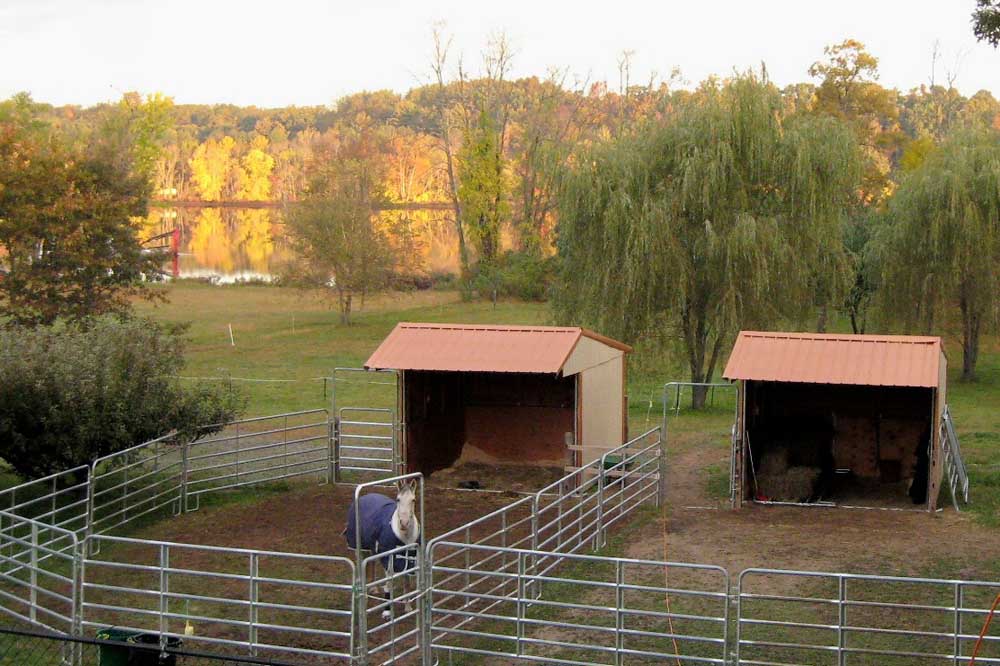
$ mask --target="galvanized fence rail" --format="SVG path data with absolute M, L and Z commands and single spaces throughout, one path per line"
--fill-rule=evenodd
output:
M 428 556 L 431 597 L 426 664 L 443 655 L 462 654 L 562 664 L 604 664 L 617 666 L 631 661 L 697 664 L 725 664 L 726 660 L 729 602 L 727 573 L 719 567 L 609 557 L 460 544 L 437 541 L 430 545 Z M 513 566 L 502 571 L 463 567 L 460 563 L 442 564 L 437 551 L 458 548 L 500 555 Z M 558 557 L 559 573 L 533 574 L 532 562 L 541 557 Z M 538 597 L 530 592 L 531 585 L 544 582 L 545 595 Z M 473 581 L 457 586 L 455 581 Z
M 350 558 L 235 548 L 228 548 L 95 535 L 89 538 L 100 542 L 101 549 L 110 551 L 106 557 L 87 556 L 82 562 L 84 573 L 81 580 L 80 627 L 85 633 L 109 626 L 155 634 L 165 642 L 169 636 L 221 651 L 242 651 L 252 655 L 314 656 L 349 660 L 353 653 L 355 565 Z
M 0 537 L 4 537 L 0 544 L 0 572 L 6 572 L 19 561 L 25 561 L 30 555 L 31 546 L 23 545 L 30 542 L 32 528 L 30 520 L 73 533 L 82 539 L 88 523 L 89 468 L 85 465 L 67 471 L 49 475 L 2 491 L 0 497 Z M 43 538 L 39 545 L 56 550 L 63 550 L 71 545 L 56 531 L 50 534 L 51 538 Z
M 339 481 L 343 471 L 353 472 L 362 474 L 393 475 L 400 473 L 402 469 L 397 445 L 395 411 L 387 408 L 342 407 L 338 409 L 338 417 L 335 423 L 334 439 L 335 478 Z
M 14 553 L 0 555 L 0 602 L 0 612 L 10 617 L 55 631 L 73 633 L 78 630 L 77 620 L 80 543 L 74 532 L 39 521 L 25 518 L 6 512 L 0 512 L 10 529 L 0 533 L 0 553 Z
M 202 496 L 210 493 L 283 480 L 288 478 L 314 475 L 329 481 L 332 451 L 329 415 L 327 409 L 315 409 L 240 420 L 227 425 L 220 435 L 191 442 L 185 446 L 184 489 L 184 511 L 198 510 Z
M 969 479 L 966 465 L 962 454 L 959 440 L 949 410 L 946 404 L 941 421 L 941 438 L 946 480 L 948 483 L 953 505 L 956 511 L 960 511 L 959 500 L 969 503 Z
M 170 507 L 174 515 L 180 514 L 183 506 L 183 500 L 185 445 L 175 442 L 176 433 L 170 433 L 161 437 L 97 459 L 91 465 L 89 489 L 90 493 L 87 529 L 89 535 L 107 532 L 148 514 Z
M 898 666 L 916 664 L 963 665 L 969 663 L 972 650 L 1000 588 L 999 582 L 969 581 L 749 568 L 739 575 L 736 663 L 749 666 L 789 666 L 806 663 L 818 666 Z M 976 664 L 1000 664 L 1000 626 L 994 624 L 984 638 Z

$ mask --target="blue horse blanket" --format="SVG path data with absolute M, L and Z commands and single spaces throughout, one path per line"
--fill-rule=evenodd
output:
M 370 493 L 361 496 L 358 502 L 360 522 L 360 548 L 376 554 L 392 550 L 406 544 L 398 539 L 390 523 L 396 507 L 396 501 L 378 493 Z M 416 545 L 413 548 L 393 554 L 388 554 L 382 558 L 382 563 L 386 570 L 390 569 L 390 558 L 392 569 L 395 573 L 402 573 L 414 567 L 416 556 Z M 357 547 L 358 528 L 355 522 L 355 509 L 353 501 L 348 511 L 347 526 L 344 533 L 348 547 L 352 549 Z

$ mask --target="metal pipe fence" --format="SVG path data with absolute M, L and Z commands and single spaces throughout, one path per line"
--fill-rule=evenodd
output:
M 198 510 L 201 496 L 209 493 L 282 480 L 294 477 L 315 475 L 328 480 L 331 463 L 331 447 L 329 413 L 323 408 L 234 421 L 220 435 L 191 442 L 185 446 L 184 511 Z
M 560 575 L 533 573 L 532 562 L 540 557 L 553 557 L 552 553 L 531 550 L 435 542 L 428 547 L 430 601 L 428 659 L 455 653 L 562 664 L 604 664 L 617 666 L 632 660 L 694 664 L 726 664 L 728 613 L 728 574 L 718 567 L 562 553 L 558 554 Z M 460 563 L 442 564 L 436 550 L 461 548 L 503 555 L 512 566 L 502 571 L 467 568 Z M 533 583 L 545 583 L 546 595 L 538 598 L 529 591 Z M 475 581 L 464 586 L 453 583 L 470 579 Z
M 972 650 L 993 601 L 1000 590 L 1000 583 L 971 581 L 759 569 L 747 569 L 739 577 L 736 659 L 738 664 L 780 666 L 807 663 L 816 665 L 889 666 L 917 664 L 964 665 L 969 663 Z M 1000 665 L 1000 627 L 994 626 L 985 636 L 976 663 Z
M 0 575 L 0 612 L 15 619 L 56 631 L 72 633 L 78 630 L 77 620 L 80 544 L 75 533 L 43 522 L 25 518 L 6 512 L 0 512 L 10 529 L 0 533 L 0 560 L 3 566 Z
M 559 552 L 576 552 L 589 544 L 594 550 L 604 545 L 606 529 L 649 500 L 658 501 L 661 478 L 659 464 L 662 453 L 662 444 L 659 427 L 655 427 L 546 487 L 534 495 L 532 513 L 535 538 L 532 547 L 537 550 Z
M 30 556 L 30 546 L 22 545 L 31 535 L 31 520 L 73 533 L 83 539 L 88 522 L 89 468 L 84 465 L 73 469 L 43 477 L 5 490 L 0 493 L 0 554 L 0 572 L 6 572 L 17 561 L 23 561 Z M 50 549 L 63 550 L 69 545 L 58 531 L 52 533 L 50 539 L 43 538 L 40 545 Z
M 337 481 L 341 478 L 340 473 L 344 471 L 366 474 L 392 475 L 401 471 L 395 434 L 396 430 L 395 410 L 384 408 L 341 407 L 338 412 L 334 439 Z
M 224 652 L 238 650 L 254 656 L 322 657 L 349 660 L 354 652 L 353 636 L 355 567 L 350 558 L 185 544 L 96 535 L 91 537 L 112 553 L 103 558 L 85 557 L 81 584 L 80 627 L 84 632 L 110 626 L 157 635 L 164 646 L 170 637 Z
M 89 534 L 98 534 L 112 530 L 140 517 L 170 507 L 174 515 L 181 513 L 183 501 L 185 444 L 175 442 L 176 433 L 169 433 L 161 437 L 97 459 L 91 465 L 90 474 L 87 530 Z

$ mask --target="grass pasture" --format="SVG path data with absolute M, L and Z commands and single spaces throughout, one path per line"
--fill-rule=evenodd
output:
M 978 382 L 959 382 L 960 345 L 946 339 L 951 365 L 948 398 L 971 478 L 971 504 L 958 514 L 944 493 L 939 513 L 752 506 L 738 513 L 728 511 L 729 430 L 732 423 L 733 391 L 718 391 L 713 406 L 696 413 L 684 408 L 669 415 L 667 432 L 668 498 L 663 511 L 642 510 L 627 527 L 617 526 L 602 554 L 649 560 L 663 560 L 722 566 L 734 577 L 749 567 L 1000 581 L 1000 352 L 996 339 L 988 339 L 981 353 Z M 190 323 L 188 361 L 182 381 L 230 381 L 247 395 L 247 416 L 329 407 L 329 386 L 322 381 L 337 367 L 358 367 L 398 321 L 550 324 L 550 314 L 546 304 L 511 302 L 463 302 L 455 293 L 437 291 L 387 295 L 369 300 L 350 326 L 342 326 L 330 304 L 310 294 L 266 286 L 215 286 L 181 283 L 170 288 L 170 302 L 155 306 L 140 304 L 141 311 L 163 322 Z M 127 528 L 129 537 L 328 555 L 340 554 L 339 534 L 347 498 L 329 487 L 293 480 L 264 487 L 207 495 L 199 511 L 175 518 L 148 516 Z M 662 383 L 685 375 L 660 352 L 639 346 L 628 373 L 630 431 L 636 434 L 662 422 Z M 536 643 L 540 655 L 587 660 L 587 652 L 572 646 L 588 630 L 564 630 L 547 626 L 553 620 L 603 626 L 608 618 L 563 612 L 540 604 L 527 615 L 534 622 L 526 635 L 539 639 L 554 638 L 562 631 L 565 645 L 548 649 Z M 484 505 L 467 494 L 438 498 L 432 534 L 513 500 L 496 495 Z M 945 602 L 950 591 L 852 586 L 865 602 Z M 581 594 L 578 586 L 570 582 L 548 586 L 546 600 L 608 606 L 605 589 Z M 890 630 L 919 626 L 948 632 L 947 621 L 937 617 L 901 625 L 890 614 L 868 609 L 853 616 L 859 621 L 880 622 Z M 784 607 L 773 610 L 773 618 L 829 623 L 829 609 Z M 776 582 L 804 597 L 830 598 L 829 580 Z M 380 385 L 353 387 L 358 404 L 390 403 L 392 393 Z M 582 564 L 558 571 L 566 579 L 607 580 L 608 572 Z M 138 560 L 156 555 L 113 544 L 100 557 L 115 555 Z M 203 607 L 173 609 L 229 617 L 226 604 L 206 601 Z M 633 599 L 642 609 L 656 609 L 662 596 L 654 591 Z M 642 571 L 634 579 L 653 588 L 664 583 L 659 572 Z M 780 641 L 783 630 L 757 627 L 754 638 Z M 680 644 L 681 653 L 708 656 L 713 646 Z M 177 591 L 198 592 L 198 581 L 178 576 Z M 242 562 L 220 563 L 220 573 L 235 573 L 246 565 Z M 851 645 L 879 647 L 874 638 L 861 636 Z M 893 664 L 876 656 L 849 663 Z M 316 567 L 304 565 L 302 576 L 321 575 Z M 211 621 L 204 620 L 195 631 L 213 632 Z M 107 583 L 125 582 L 109 570 Z M 486 663 L 456 656 L 453 663 Z M 264 562 L 268 574 L 278 572 L 277 564 Z M 986 593 L 980 590 L 975 600 L 986 604 Z M 232 596 L 242 592 L 241 584 L 233 584 Z M 673 601 L 682 611 L 685 603 L 677 596 Z M 297 577 L 296 564 L 284 572 Z M 978 626 L 965 626 L 965 633 L 978 631 Z

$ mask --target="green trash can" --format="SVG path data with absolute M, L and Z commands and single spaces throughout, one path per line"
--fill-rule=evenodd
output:
M 158 648 L 160 644 L 160 637 L 155 634 L 110 627 L 97 632 L 96 639 L 102 641 L 113 641 L 119 644 L 101 644 L 99 650 L 99 666 L 176 666 L 176 655 L 170 654 L 161 656 L 161 652 Z M 167 638 L 167 648 L 178 648 L 182 645 L 180 638 Z M 148 647 L 132 647 L 131 645 L 142 646 Z

